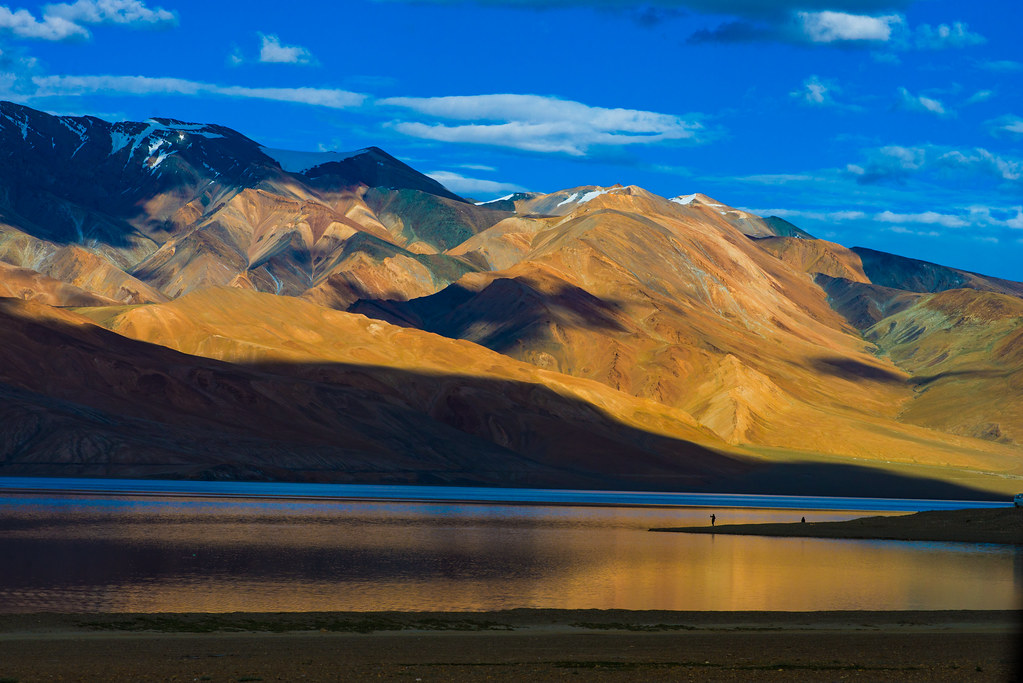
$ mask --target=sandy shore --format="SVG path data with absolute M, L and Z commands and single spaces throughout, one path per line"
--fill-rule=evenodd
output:
M 1015 657 L 1020 632 L 1017 612 L 815 612 L 807 613 L 651 612 L 568 610 L 515 610 L 485 613 L 365 613 L 186 615 L 0 615 L 0 681 L 264 681 L 295 680 L 512 681 L 535 680 L 615 681 L 817 681 L 1001 681 L 1018 679 Z
M 1023 509 L 1008 508 L 931 511 L 895 516 L 874 516 L 839 522 L 813 522 L 811 518 L 805 523 L 771 523 L 690 527 L 655 528 L 650 531 L 822 538 L 837 539 L 867 539 L 1012 544 L 1023 545 Z

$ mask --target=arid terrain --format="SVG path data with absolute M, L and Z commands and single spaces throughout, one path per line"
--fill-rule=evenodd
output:
M 0 103 L 0 329 L 0 474 L 466 484 L 608 488 L 988 497 L 1017 492 L 1023 480 L 1023 284 L 819 240 L 780 218 L 755 216 L 698 193 L 664 198 L 635 186 L 584 186 L 547 194 L 521 193 L 490 202 L 469 201 L 375 147 L 348 153 L 303 154 L 268 149 L 229 128 L 164 119 L 111 124 L 92 117 L 57 117 L 11 103 Z

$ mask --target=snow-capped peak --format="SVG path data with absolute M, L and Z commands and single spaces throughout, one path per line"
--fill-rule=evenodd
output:
M 567 204 L 571 204 L 580 205 L 591 201 L 602 195 L 623 192 L 628 192 L 628 188 L 618 185 L 610 187 L 594 187 L 593 189 L 581 188 L 568 194 L 564 199 L 554 207 L 557 208 Z

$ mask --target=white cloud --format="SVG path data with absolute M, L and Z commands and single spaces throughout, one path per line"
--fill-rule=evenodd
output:
M 773 208 L 771 209 L 741 209 L 762 216 L 777 216 L 783 218 L 804 219 L 825 222 L 838 222 L 854 220 L 861 220 L 867 217 L 867 214 L 861 211 L 848 210 L 828 211 L 819 211 L 796 209 Z
M 1016 216 L 1005 221 L 1005 225 L 1014 229 L 1023 230 L 1023 206 L 1016 206 Z
M 265 63 L 311 64 L 316 62 L 308 48 L 298 46 L 287 46 L 282 44 L 278 36 L 261 34 L 262 43 L 260 52 L 259 61 Z
M 238 86 L 225 86 L 181 79 L 140 76 L 101 76 L 44 76 L 31 79 L 37 88 L 32 97 L 71 96 L 98 93 L 128 95 L 152 95 L 156 94 L 196 96 L 201 95 L 215 95 L 299 103 L 338 109 L 359 106 L 366 100 L 365 95 L 342 90 L 301 87 L 295 88 L 258 88 Z
M 141 0 L 78 0 L 73 3 L 50 4 L 44 7 L 44 17 L 58 17 L 76 24 L 100 24 L 104 23 L 140 25 L 177 25 L 176 14 L 162 8 L 149 9 Z
M 790 96 L 794 97 L 812 105 L 823 105 L 833 101 L 829 93 L 829 88 L 817 75 L 813 75 L 804 81 L 803 85 L 803 89 L 791 92 Z
M 0 6 L 0 33 L 8 32 L 19 38 L 25 38 L 52 41 L 59 41 L 74 38 L 87 38 L 90 34 L 88 30 L 81 26 L 60 17 L 44 16 L 41 20 L 37 19 L 29 12 L 23 9 L 12 11 L 5 6 Z
M 1018 137 L 1023 136 L 1023 118 L 1013 115 L 1007 115 L 987 122 L 989 132 L 993 135 L 998 136 L 1007 134 L 1012 137 Z
M 993 61 L 988 61 L 980 63 L 979 66 L 987 70 L 999 72 L 1012 72 L 1023 71 L 1023 62 L 1008 60 L 997 60 Z
M 796 12 L 796 18 L 802 32 L 812 43 L 830 43 L 842 41 L 864 41 L 885 42 L 891 38 L 893 29 L 903 23 L 902 17 L 897 15 L 871 16 L 832 11 L 821 11 L 817 12 Z
M 631 109 L 593 107 L 579 102 L 535 95 L 496 94 L 490 95 L 421 98 L 398 97 L 379 100 L 378 104 L 409 109 L 434 118 L 473 122 L 460 125 L 399 121 L 391 124 L 394 129 L 406 135 L 439 141 L 483 144 L 508 147 L 530 151 L 562 153 L 582 157 L 592 146 L 617 146 L 681 140 L 696 141 L 703 128 L 699 122 L 672 115 Z
M 931 113 L 940 116 L 945 116 L 951 114 L 940 101 L 921 95 L 918 96 L 911 93 L 904 87 L 899 87 L 899 106 L 905 110 Z
M 1023 177 L 1023 161 L 996 155 L 983 148 L 955 148 L 933 145 L 906 147 L 892 145 L 873 150 L 869 153 L 867 162 L 862 164 L 849 164 L 845 169 L 862 184 L 891 181 L 902 182 L 911 176 L 940 174 L 946 176 L 961 177 L 970 174 L 992 177 L 1001 181 L 1017 184 Z
M 1009 228 L 1016 230 L 1023 230 L 1023 206 L 1003 207 L 1003 208 L 984 206 L 972 206 L 968 209 L 971 222 L 985 225 Z M 1000 218 L 997 214 L 1002 214 Z
M 759 184 L 772 185 L 813 181 L 818 180 L 815 176 L 807 174 L 756 174 L 754 175 L 736 177 L 735 180 Z
M 934 157 L 931 163 L 938 168 L 964 169 L 977 170 L 1005 181 L 1018 181 L 1023 179 L 1023 162 L 998 156 L 983 148 L 976 148 L 972 150 L 963 151 L 956 149 L 947 150 Z
M 938 225 L 948 228 L 956 228 L 968 226 L 968 222 L 962 218 L 957 216 L 930 211 L 918 213 L 896 213 L 886 210 L 875 215 L 874 219 L 880 222 L 895 224 L 913 224 Z
M 980 90 L 975 93 L 966 100 L 964 104 L 969 105 L 984 102 L 989 100 L 994 96 L 994 92 L 991 90 Z
M 966 24 L 959 22 L 951 24 L 941 24 L 935 27 L 926 24 L 916 27 L 914 45 L 920 49 L 939 49 L 967 47 L 987 43 L 986 38 L 976 33 L 970 32 Z
M 505 194 L 511 192 L 523 192 L 527 189 L 515 184 L 475 178 L 467 177 L 457 173 L 445 171 L 434 171 L 426 174 L 457 194 L 473 195 L 478 199 L 480 194 L 484 196 Z
M 40 19 L 25 9 L 12 10 L 0 4 L 0 34 L 6 32 L 20 38 L 54 41 L 89 38 L 91 34 L 86 26 L 97 24 L 115 24 L 139 27 L 157 27 L 175 25 L 178 20 L 173 13 L 161 8 L 149 9 L 141 0 L 78 0 L 72 4 L 65 3 L 44 5 Z
M 851 111 L 859 111 L 863 108 L 857 105 L 843 103 L 836 100 L 836 95 L 842 95 L 842 89 L 835 81 L 823 79 L 816 75 L 812 75 L 803 82 L 801 89 L 790 92 L 790 96 L 800 102 L 810 106 L 821 107 L 828 107 Z

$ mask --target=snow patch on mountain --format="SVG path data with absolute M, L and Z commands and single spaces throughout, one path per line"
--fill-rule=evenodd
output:
M 509 194 L 499 198 L 491 200 L 480 202 L 476 202 L 475 205 L 480 206 L 498 202 L 512 199 L 515 195 L 514 192 L 513 194 Z
M 562 206 L 562 205 L 570 203 L 575 201 L 582 193 L 573 193 L 565 199 L 555 206 L 555 208 Z
M 617 188 L 610 188 L 606 189 L 603 189 L 591 191 L 586 193 L 582 195 L 578 201 L 579 205 L 580 204 L 586 203 L 602 195 L 610 193 Z
M 117 123 L 112 125 L 110 130 L 111 142 L 111 156 L 130 146 L 128 158 L 134 157 L 136 150 L 148 142 L 151 151 L 158 140 L 160 145 L 165 142 L 169 144 L 185 142 L 189 136 L 198 136 L 208 139 L 225 138 L 223 134 L 211 130 L 208 124 L 191 124 L 168 120 L 149 119 L 145 123 L 145 127 L 138 131 L 138 124 L 132 123 Z M 151 157 L 155 150 L 148 153 Z
M 4 121 L 8 121 L 16 126 L 20 129 L 22 138 L 27 140 L 29 128 L 28 124 L 27 117 L 13 117 L 5 113 L 0 115 L 0 125 L 2 125 Z
M 691 194 L 687 195 L 680 195 L 672 198 L 668 201 L 682 205 L 690 205 L 698 201 L 696 194 Z

